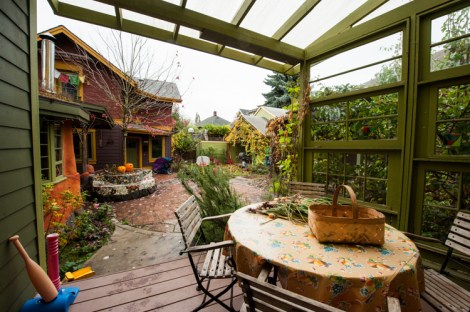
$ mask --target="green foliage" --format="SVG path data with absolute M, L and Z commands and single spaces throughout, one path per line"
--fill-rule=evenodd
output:
M 202 129 L 207 130 L 207 134 L 210 136 L 216 136 L 223 137 L 227 135 L 230 131 L 230 127 L 227 125 L 213 125 L 209 124 L 202 127 L 204 128 Z
M 178 177 L 181 181 L 184 187 L 190 194 L 195 196 L 201 210 L 201 215 L 204 217 L 229 213 L 233 212 L 244 205 L 237 194 L 233 190 L 229 184 L 230 174 L 220 167 L 208 166 L 202 167 L 192 164 L 182 168 L 178 173 Z M 208 241 L 218 241 L 222 240 L 225 227 L 226 220 L 219 220 L 212 222 L 204 222 L 202 228 Z
M 298 167 L 299 132 L 302 120 L 297 99 L 300 87 L 294 86 L 289 89 L 289 93 L 292 98 L 292 104 L 288 107 L 289 111 L 288 115 L 274 119 L 269 122 L 266 134 L 270 139 L 271 163 L 273 175 L 273 183 L 272 192 L 278 195 L 282 195 L 287 193 L 287 186 L 289 182 L 295 180 L 297 175 Z
M 106 243 L 114 230 L 114 225 L 111 220 L 112 216 L 112 207 L 108 204 L 88 203 L 86 207 L 76 217 L 74 226 L 67 226 L 61 234 L 59 242 L 63 242 L 59 246 L 59 263 L 61 264 L 60 273 L 62 277 L 69 271 L 73 271 L 82 267 L 84 262 L 90 258 L 93 254 Z
M 178 132 L 184 130 L 184 128 L 188 126 L 189 122 L 189 120 L 185 119 L 179 110 L 179 109 L 172 113 L 172 117 L 175 121 L 175 124 L 173 130 L 174 132 Z
M 248 156 L 257 157 L 257 159 L 253 159 L 253 163 L 259 162 L 263 162 L 264 160 L 266 150 L 269 146 L 269 139 L 259 131 L 255 129 L 249 124 L 240 116 L 235 122 L 235 124 L 230 133 L 225 140 L 229 143 L 234 145 L 239 144 L 245 147 L 245 150 Z
M 49 222 L 46 222 L 47 226 L 45 230 L 46 235 L 52 233 L 56 233 L 61 234 L 66 228 L 65 212 L 68 211 L 73 212 L 78 209 L 81 208 L 89 193 L 86 192 L 76 195 L 69 190 L 62 192 L 57 195 L 54 195 L 54 185 L 51 183 L 47 183 L 42 185 L 43 216 Z M 61 240 L 66 239 L 61 236 Z
M 172 136 L 172 151 L 177 154 L 182 155 L 188 152 L 195 151 L 198 140 L 195 139 L 192 134 L 188 133 L 187 129 L 185 128 L 180 131 Z
M 273 107 L 281 108 L 291 103 L 291 98 L 289 94 L 289 89 L 293 87 L 298 86 L 298 75 L 292 76 L 284 74 L 272 72 L 264 81 L 264 83 L 273 89 L 267 93 L 263 93 L 264 98 L 265 96 L 265 101 L 264 105 L 268 106 Z

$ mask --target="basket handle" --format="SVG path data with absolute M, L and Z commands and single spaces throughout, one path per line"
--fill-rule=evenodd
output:
M 358 211 L 357 204 L 356 195 L 352 188 L 348 185 L 341 185 L 336 188 L 333 198 L 333 205 L 332 214 L 335 218 L 337 215 L 337 210 L 338 202 L 337 204 L 340 189 L 343 187 L 344 188 L 348 191 L 352 204 L 353 219 L 357 219 L 358 217 Z

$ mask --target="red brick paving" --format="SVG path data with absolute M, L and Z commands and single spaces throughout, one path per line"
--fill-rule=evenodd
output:
M 113 203 L 113 207 L 118 220 L 124 223 L 149 230 L 161 232 L 170 232 L 179 231 L 176 220 L 174 216 L 174 212 L 189 196 L 177 177 L 175 173 L 167 175 L 163 174 L 154 175 L 157 185 L 157 191 L 148 196 L 133 200 Z M 231 185 L 246 203 L 256 202 L 268 199 L 267 190 L 268 182 L 268 178 L 264 177 L 237 177 L 231 180 Z

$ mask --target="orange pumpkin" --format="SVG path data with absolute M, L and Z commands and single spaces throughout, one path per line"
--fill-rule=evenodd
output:
M 132 172 L 134 168 L 132 163 L 126 163 L 125 166 L 127 172 Z
M 126 171 L 126 167 L 124 166 L 118 166 L 117 169 L 117 171 L 121 173 L 125 173 Z

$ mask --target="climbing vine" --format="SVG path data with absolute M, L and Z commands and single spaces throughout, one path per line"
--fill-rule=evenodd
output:
M 263 161 L 266 151 L 269 146 L 269 139 L 259 131 L 253 128 L 251 125 L 244 121 L 242 117 L 239 117 L 235 122 L 235 124 L 228 136 L 226 138 L 227 142 L 234 145 L 239 144 L 245 147 L 245 150 L 248 156 L 252 156 L 254 163 L 261 162 Z
M 299 107 L 299 103 L 297 99 L 300 90 L 299 86 L 294 86 L 288 90 L 292 100 L 292 105 L 283 108 L 289 110 L 288 115 L 274 119 L 269 122 L 266 134 L 270 138 L 271 162 L 271 171 L 273 174 L 273 186 L 272 191 L 277 194 L 286 194 L 288 182 L 296 179 L 298 168 L 298 154 L 300 126 L 305 115 L 306 109 Z

